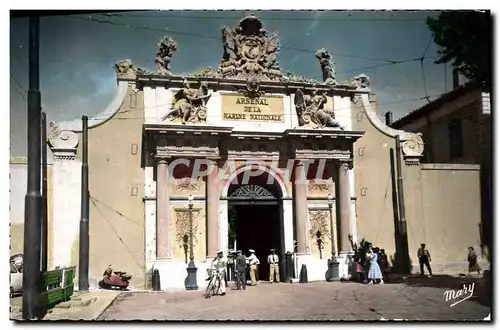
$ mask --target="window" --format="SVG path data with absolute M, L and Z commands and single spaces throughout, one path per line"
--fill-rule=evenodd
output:
M 463 155 L 463 144 L 462 127 L 462 123 L 461 119 L 452 119 L 448 125 L 448 131 L 450 160 L 455 160 L 461 158 Z

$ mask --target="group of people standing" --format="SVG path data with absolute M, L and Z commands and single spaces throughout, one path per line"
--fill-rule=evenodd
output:
M 234 271 L 237 290 L 246 290 L 246 286 L 247 280 L 246 275 L 247 267 L 249 268 L 250 280 L 250 286 L 257 286 L 257 277 L 258 267 L 261 263 L 255 254 L 255 250 L 249 249 L 249 256 L 247 257 L 243 254 L 241 250 L 237 250 L 237 256 L 234 260 Z M 212 272 L 217 272 L 222 275 L 225 280 L 221 283 L 218 294 L 222 296 L 226 294 L 227 276 L 226 272 L 227 262 L 224 257 L 222 250 L 218 250 L 217 255 L 212 262 L 210 270 Z M 276 253 L 275 249 L 271 249 L 267 259 L 269 266 L 269 282 L 271 283 L 280 281 L 279 272 L 279 257 Z
M 356 259 L 356 272 L 357 272 L 359 281 L 363 283 L 368 283 L 369 285 L 378 284 L 384 284 L 384 278 L 387 278 L 387 276 L 390 271 L 390 265 L 385 250 L 377 247 L 373 248 L 370 244 L 366 248 L 366 252 L 363 252 L 364 255 L 362 257 L 359 252 Z
M 366 242 L 359 247 L 353 243 L 353 248 L 356 252 L 355 254 L 356 270 L 360 283 L 377 284 L 383 284 L 391 269 L 389 261 L 384 249 L 380 249 L 377 247 L 373 248 L 371 244 Z M 417 251 L 417 255 L 420 268 L 420 275 L 424 277 L 424 265 L 427 270 L 431 278 L 432 276 L 431 259 L 431 255 L 424 242 Z M 473 247 L 468 247 L 469 252 L 467 258 L 469 264 L 468 267 L 468 274 L 474 272 L 481 273 L 481 269 L 478 263 L 478 258 Z

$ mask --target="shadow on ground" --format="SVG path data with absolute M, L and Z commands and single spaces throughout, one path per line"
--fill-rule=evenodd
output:
M 402 279 L 390 279 L 385 283 L 401 283 L 413 287 L 427 287 L 438 288 L 446 290 L 458 290 L 463 289 L 464 285 L 468 286 L 474 284 L 474 295 L 469 299 L 484 306 L 491 307 L 492 292 L 487 290 L 485 286 L 484 279 L 479 277 L 463 276 L 437 275 L 433 275 L 432 277 L 422 276 L 412 276 Z

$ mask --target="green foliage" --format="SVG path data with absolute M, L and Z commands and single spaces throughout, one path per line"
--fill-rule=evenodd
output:
M 435 63 L 439 64 L 451 62 L 452 66 L 457 69 L 459 73 L 471 80 L 482 82 L 489 86 L 491 82 L 491 67 L 492 37 L 491 17 L 489 12 L 469 11 L 446 11 L 441 13 L 437 18 L 427 17 L 427 26 L 432 31 L 434 43 L 440 48 L 438 50 L 439 58 Z

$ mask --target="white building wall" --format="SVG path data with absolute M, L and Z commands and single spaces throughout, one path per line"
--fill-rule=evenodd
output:
M 10 222 L 13 224 L 20 224 L 24 223 L 25 213 L 25 198 L 27 190 L 27 164 L 10 164 Z
M 74 160 L 55 159 L 53 167 L 53 180 L 54 184 L 53 197 L 53 205 L 54 209 L 53 218 L 53 226 L 54 230 L 53 237 L 53 249 L 49 252 L 52 256 L 53 266 L 67 267 L 76 265 L 79 260 L 72 260 L 71 257 L 73 249 L 78 249 L 77 242 L 79 238 L 79 223 L 81 215 L 81 162 Z

